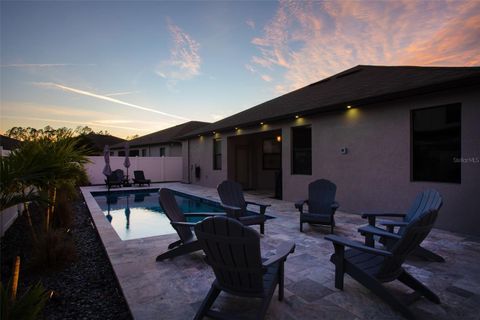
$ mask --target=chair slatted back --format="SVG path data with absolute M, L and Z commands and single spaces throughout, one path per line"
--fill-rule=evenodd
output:
M 119 169 L 116 169 L 113 173 L 115 178 L 113 178 L 117 181 L 122 181 L 124 178 L 124 174 L 123 170 Z
M 170 221 L 175 222 L 186 222 L 186 218 L 175 199 L 174 194 L 171 189 L 165 188 L 160 189 L 160 204 L 165 214 L 166 214 Z M 173 226 L 177 232 L 181 240 L 184 242 L 192 238 L 193 238 L 193 234 L 189 226 Z
M 135 170 L 134 172 L 134 176 L 136 180 L 140 180 L 142 181 L 146 180 L 144 174 L 145 173 L 141 170 Z
M 336 185 L 330 181 L 325 179 L 319 179 L 309 184 L 309 198 L 308 203 L 309 213 L 313 213 L 328 214 L 332 213 L 331 205 L 335 201 L 336 189 Z
M 404 219 L 405 222 L 409 222 L 411 221 L 426 211 L 430 210 L 430 209 L 439 211 L 443 203 L 442 197 L 439 192 L 433 189 L 428 189 L 422 192 L 423 193 L 418 194 Z M 401 227 L 398 232 L 401 236 L 405 230 L 405 227 Z
M 397 273 L 401 270 L 401 266 L 410 253 L 417 248 L 428 235 L 432 229 L 438 214 L 438 210 L 429 208 L 424 211 L 413 220 L 409 224 L 405 229 L 400 239 L 396 241 L 392 247 L 388 249 L 394 256 L 385 258 L 384 263 L 379 273 L 381 275 L 386 275 L 386 276 Z
M 256 231 L 244 225 L 237 220 L 230 218 L 221 216 L 208 218 L 195 225 L 195 233 L 206 255 L 206 261 L 212 267 L 219 285 L 226 290 L 232 291 L 236 293 L 250 294 L 263 293 L 263 276 L 264 272 L 262 264 L 260 246 L 260 236 Z
M 245 215 L 247 205 L 246 204 L 241 184 L 230 180 L 226 180 L 219 184 L 217 188 L 218 193 L 220 197 L 222 203 L 226 204 L 226 205 L 238 207 L 242 209 L 240 215 L 235 216 L 237 217 Z M 233 213 L 232 213 L 227 210 L 227 216 L 235 217 Z

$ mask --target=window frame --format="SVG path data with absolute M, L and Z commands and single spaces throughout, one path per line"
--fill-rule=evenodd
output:
M 222 170 L 222 139 L 220 138 L 214 138 L 213 141 L 213 153 L 213 160 L 212 158 L 213 166 L 212 164 L 213 170 L 219 171 L 217 170 Z M 217 148 L 217 142 L 219 144 L 218 151 Z
M 458 128 L 459 132 L 458 143 L 458 157 L 460 161 L 462 153 L 462 103 L 458 102 L 454 102 L 456 103 L 451 103 L 412 109 L 410 111 L 410 182 L 417 182 L 438 183 L 461 184 L 462 176 L 461 162 L 458 162 L 458 178 L 454 180 L 449 180 L 433 179 L 417 178 L 415 174 L 415 165 L 414 161 L 416 157 L 415 156 L 415 132 L 414 113 L 419 111 L 423 111 L 431 109 L 444 108 L 451 106 L 457 106 L 459 109 L 459 115 Z M 454 160 L 452 157 L 452 163 Z
M 291 127 L 290 134 L 291 132 L 291 166 L 290 164 L 291 170 L 291 175 L 304 175 L 308 176 L 309 174 L 311 177 L 313 170 L 313 156 L 312 152 L 313 146 L 313 132 L 311 124 L 307 125 Z M 300 129 L 309 129 L 310 131 L 310 144 L 309 155 L 310 159 L 309 163 L 310 167 L 305 170 L 302 170 L 296 171 L 295 159 L 296 149 L 299 149 L 294 147 L 294 131 Z

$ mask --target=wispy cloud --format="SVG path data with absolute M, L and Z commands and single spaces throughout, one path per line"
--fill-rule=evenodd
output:
M 102 100 L 121 105 L 141 110 L 158 114 L 172 118 L 183 120 L 190 120 L 187 118 L 176 115 L 164 112 L 151 108 L 142 106 L 135 104 L 130 103 L 117 99 L 107 96 L 94 93 L 74 88 L 55 83 L 49 82 L 35 82 L 34 85 L 41 87 L 49 88 L 60 89 L 64 91 L 70 92 L 86 96 Z
M 251 58 L 248 68 L 263 78 L 262 70 L 282 74 L 281 80 L 271 82 L 276 91 L 284 92 L 295 89 L 358 64 L 395 65 L 409 64 L 414 65 L 480 65 L 480 2 L 475 0 L 465 1 L 334 1 L 330 2 L 302 1 L 286 1 L 282 0 L 273 19 L 265 25 L 261 36 L 251 40 L 257 48 L 259 53 Z
M 251 19 L 246 20 L 245 22 L 251 29 L 255 29 L 255 22 Z
M 267 82 L 271 82 L 273 79 L 271 76 L 267 75 L 266 76 L 265 74 L 261 76 L 262 80 L 266 81 Z
M 174 83 L 180 80 L 188 80 L 200 74 L 201 58 L 199 54 L 200 45 L 190 35 L 186 33 L 169 19 L 167 22 L 168 24 L 168 28 L 173 40 L 173 46 L 170 52 L 170 59 L 161 62 L 157 67 L 155 71 L 158 75 L 169 80 Z

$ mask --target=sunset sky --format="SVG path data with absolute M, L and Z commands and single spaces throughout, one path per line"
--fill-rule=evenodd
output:
M 47 125 L 55 127 L 72 127 L 88 125 L 95 130 L 104 130 L 121 137 L 137 134 L 142 135 L 190 120 L 198 120 L 212 122 L 359 64 L 396 65 L 480 66 L 480 0 L 470 1 L 363 1 L 303 2 L 287 1 L 203 2 L 113 1 L 89 2 L 1 1 L 0 75 L 1 133 L 14 126 L 42 128 Z

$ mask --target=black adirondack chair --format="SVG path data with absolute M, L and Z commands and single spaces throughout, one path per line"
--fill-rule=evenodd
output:
M 432 189 L 428 189 L 418 194 L 407 213 L 363 213 L 361 217 L 367 218 L 369 224 L 361 227 L 358 230 L 361 234 L 365 236 L 365 244 L 372 247 L 375 245 L 374 237 L 377 236 L 380 242 L 385 245 L 389 242 L 396 241 L 403 233 L 407 225 L 420 214 L 427 210 L 431 209 L 439 211 L 443 203 L 442 198 L 438 191 Z M 433 261 L 440 262 L 445 262 L 444 258 L 433 252 L 420 246 L 411 254 L 420 257 Z M 393 217 L 402 218 L 402 220 L 385 220 L 377 222 L 377 218 L 383 218 L 381 217 L 391 218 Z
M 339 206 L 339 204 L 335 201 L 336 185 L 330 181 L 325 179 L 319 179 L 309 184 L 309 199 L 296 202 L 295 207 L 300 211 L 300 232 L 303 232 L 303 223 L 326 225 L 330 225 L 330 230 L 332 234 L 336 223 L 335 222 L 334 215 Z M 308 203 L 308 212 L 304 212 L 303 206 Z
M 135 170 L 134 173 L 134 177 L 133 182 L 134 184 L 138 184 L 140 186 L 146 184 L 149 186 L 150 186 L 151 180 L 145 178 L 144 173 L 142 170 Z
M 222 290 L 235 296 L 258 298 L 263 299 L 261 308 L 258 313 L 256 319 L 264 318 L 275 289 L 278 283 L 278 299 L 283 301 L 284 291 L 284 263 L 290 253 L 294 252 L 295 243 L 284 243 L 277 250 L 276 254 L 263 261 L 261 256 L 260 243 L 260 236 L 258 232 L 235 219 L 226 217 L 210 217 L 195 225 L 195 232 L 206 255 L 206 262 L 213 268 L 216 278 L 194 319 L 201 319 L 205 316 L 218 319 L 233 319 L 236 315 L 221 313 L 210 308 Z
M 119 169 L 116 170 L 115 170 L 108 176 L 106 176 L 105 183 L 106 184 L 108 188 L 111 188 L 113 186 L 117 186 L 121 187 L 123 184 L 125 179 L 124 176 L 123 170 Z
M 162 260 L 201 250 L 200 244 L 193 233 L 191 229 L 196 223 L 186 221 L 186 216 L 195 217 L 205 217 L 215 214 L 197 213 L 183 213 L 176 201 L 172 190 L 166 188 L 160 189 L 160 204 L 168 218 L 172 226 L 175 230 L 180 238 L 181 239 L 168 245 L 169 250 L 157 256 L 156 261 L 162 261 Z
M 226 180 L 219 184 L 217 188 L 221 201 L 221 206 L 225 209 L 227 216 L 238 219 L 240 221 L 245 225 L 260 225 L 260 233 L 264 235 L 264 226 L 266 219 L 265 214 L 266 208 L 271 205 L 257 203 L 249 201 L 245 201 L 241 184 L 230 180 Z M 258 215 L 247 215 L 247 204 L 259 206 L 260 211 Z
M 333 235 L 324 237 L 325 239 L 333 242 L 335 253 L 331 256 L 331 260 L 335 265 L 335 287 L 339 289 L 343 290 L 344 273 L 346 273 L 366 287 L 382 299 L 394 309 L 398 311 L 407 318 L 411 319 L 415 319 L 414 315 L 405 304 L 398 299 L 388 290 L 381 284 L 398 280 L 415 291 L 414 295 L 419 296 L 424 296 L 432 302 L 439 304 L 440 300 L 437 295 L 416 279 L 403 268 L 402 265 L 409 254 L 420 245 L 420 244 L 430 232 L 437 216 L 438 210 L 430 209 L 419 215 L 406 226 L 404 231 L 399 239 L 392 246 L 388 246 L 384 249 L 380 249 L 367 246 L 359 242 Z M 352 248 L 345 251 L 345 247 Z

